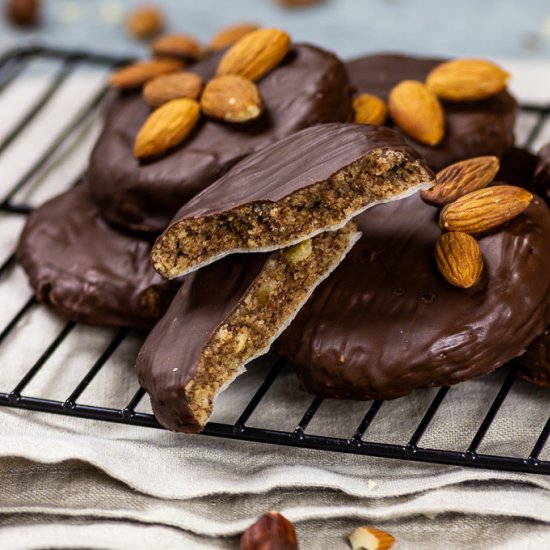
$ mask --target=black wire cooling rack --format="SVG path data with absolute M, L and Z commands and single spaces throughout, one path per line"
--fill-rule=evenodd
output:
M 539 458 L 550 436 L 550 417 L 547 421 L 528 456 L 524 458 L 490 455 L 477 452 L 480 446 L 515 382 L 515 370 L 511 368 L 469 445 L 464 451 L 456 451 L 422 447 L 419 443 L 449 392 L 447 387 L 440 388 L 409 440 L 400 444 L 379 443 L 366 441 L 367 431 L 383 405 L 382 401 L 375 401 L 368 405 L 364 416 L 356 428 L 350 427 L 344 437 L 328 437 L 308 433 L 307 428 L 323 402 L 320 398 L 313 399 L 292 431 L 284 431 L 251 427 L 246 424 L 286 365 L 284 360 L 277 360 L 234 424 L 208 423 L 203 431 L 204 435 L 306 448 L 391 458 L 550 475 L 550 462 Z M 153 415 L 135 411 L 146 393 L 140 387 L 126 405 L 120 408 L 110 408 L 78 403 L 79 398 L 129 333 L 126 329 L 119 330 L 69 396 L 63 402 L 23 394 L 36 374 L 47 365 L 49 359 L 77 325 L 73 322 L 67 322 L 43 353 L 12 390 L 0 392 L 0 405 L 4 406 L 153 428 L 162 428 Z M 46 89 L 26 113 L 21 122 L 0 143 L 0 156 L 15 141 L 58 91 L 62 84 L 81 63 L 93 64 L 108 68 L 117 66 L 129 60 L 105 55 L 38 47 L 9 51 L 0 60 L 0 94 L 19 76 L 28 62 L 38 58 L 60 60 L 59 68 Z M 0 200 L 0 212 L 24 216 L 31 211 L 33 207 L 15 200 L 16 195 L 40 170 L 54 153 L 72 139 L 77 129 L 97 111 L 108 90 L 104 87 L 95 94 L 52 140 L 44 153 Z M 550 114 L 550 108 L 522 106 L 522 110 L 534 119 L 526 145 L 535 141 Z M 14 329 L 37 304 L 35 298 L 30 298 L 19 310 L 0 333 L 0 346 L 7 340 Z M 0 277 L 15 264 L 15 257 L 13 253 L 0 267 Z

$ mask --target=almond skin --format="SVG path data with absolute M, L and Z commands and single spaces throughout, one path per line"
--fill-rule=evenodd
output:
M 485 99 L 497 94 L 505 89 L 510 75 L 492 62 L 478 59 L 458 59 L 441 64 L 433 69 L 427 77 L 426 84 L 431 91 L 444 100 L 456 102 L 465 101 L 476 101 Z
M 193 99 L 197 99 L 203 87 L 203 80 L 199 75 L 189 72 L 178 72 L 157 77 L 147 83 L 143 90 L 143 95 L 144 99 L 151 107 L 156 108 L 172 100 L 185 97 Z
M 138 62 L 122 68 L 112 74 L 110 80 L 110 85 L 115 88 L 123 90 L 134 89 L 142 87 L 145 83 L 160 75 L 165 74 L 173 73 L 182 69 L 183 65 L 179 62 L 174 60 L 153 60 L 149 61 Z
M 279 64 L 288 52 L 290 45 L 290 36 L 283 30 L 269 28 L 267 29 L 260 29 L 247 34 L 235 43 L 223 56 L 218 66 L 216 75 L 221 76 L 231 74 L 239 75 L 254 81 L 258 80 Z
M 250 33 L 259 29 L 259 25 L 252 23 L 243 23 L 225 27 L 216 33 L 210 42 L 209 46 L 211 50 L 219 50 L 233 45 L 240 39 Z
M 268 512 L 262 516 L 244 532 L 241 538 L 240 545 L 240 550 L 298 550 L 296 534 L 293 525 L 283 516 L 276 512 Z
M 126 23 L 126 27 L 129 34 L 135 38 L 142 39 L 149 38 L 161 32 L 164 27 L 164 17 L 161 11 L 156 6 L 143 6 L 132 11 L 130 14 Z
M 201 98 L 201 107 L 204 114 L 211 117 L 216 118 L 230 122 L 246 122 L 257 118 L 262 112 L 263 108 L 261 96 L 255 84 L 250 80 L 237 75 L 226 75 L 212 79 L 206 86 Z
M 197 101 L 187 98 L 171 100 L 153 112 L 146 121 L 137 136 L 134 145 L 134 155 L 139 159 L 158 156 L 182 142 L 192 131 L 200 116 L 200 108 Z
M 483 233 L 507 222 L 523 212 L 529 205 L 533 197 L 531 193 L 521 188 L 508 185 L 498 185 L 475 191 L 461 197 L 454 202 L 445 206 L 440 215 L 440 227 L 446 231 L 459 231 L 474 234 Z
M 458 198 L 471 192 L 485 187 L 492 182 L 498 171 L 500 166 L 500 162 L 498 158 L 493 156 L 481 156 L 457 162 L 441 170 L 436 176 L 436 184 L 431 189 L 421 190 L 421 196 L 427 202 L 440 207 L 455 201 Z
M 361 527 L 354 530 L 349 537 L 348 537 L 353 550 L 389 550 L 395 544 L 395 538 L 388 533 L 375 528 L 365 527 Z
M 40 18 L 41 4 L 40 0 L 8 0 L 5 4 L 5 14 L 9 21 L 13 24 L 20 27 L 30 27 L 34 26 L 38 23 Z
M 396 85 L 391 91 L 388 100 L 388 107 L 390 115 L 399 128 L 415 139 L 427 145 L 435 146 L 444 138 L 444 115 L 442 107 L 436 95 L 431 92 L 422 82 L 411 80 L 405 80 Z
M 202 57 L 202 49 L 198 41 L 189 35 L 179 34 L 171 34 L 161 36 L 152 42 L 151 47 L 152 54 L 157 57 L 164 58 L 171 58 L 188 61 L 196 61 Z
M 471 288 L 479 279 L 483 270 L 483 261 L 480 248 L 476 240 L 471 236 L 466 233 L 460 232 L 450 232 L 442 235 L 438 240 L 435 247 L 435 257 L 438 268 L 443 277 L 451 284 L 461 288 Z
M 354 122 L 361 124 L 382 125 L 385 121 L 387 117 L 387 108 L 383 100 L 376 96 L 368 94 L 364 94 L 357 97 L 353 100 Z

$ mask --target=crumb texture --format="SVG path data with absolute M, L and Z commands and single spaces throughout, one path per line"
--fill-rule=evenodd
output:
M 264 249 L 272 249 L 290 244 L 324 229 L 334 229 L 370 205 L 398 197 L 427 181 L 427 171 L 421 161 L 412 161 L 408 155 L 399 150 L 387 149 L 376 149 L 364 155 L 356 161 L 338 171 L 331 177 L 290 194 L 278 202 L 258 201 L 221 213 L 209 216 L 184 219 L 172 225 L 157 242 L 153 251 L 153 262 L 155 269 L 165 276 L 173 278 L 230 251 Z
M 317 283 L 340 262 L 356 233 L 355 223 L 349 223 L 341 231 L 325 233 L 273 255 L 266 263 L 264 268 L 238 306 L 213 333 L 203 351 L 195 374 L 185 387 L 185 396 L 193 416 L 202 427 L 211 415 L 214 399 L 221 389 L 235 378 L 248 361 L 266 351 L 274 339 L 290 321 Z

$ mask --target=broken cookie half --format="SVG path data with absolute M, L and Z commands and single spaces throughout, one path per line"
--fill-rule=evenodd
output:
M 326 231 L 336 231 L 361 212 L 376 204 L 405 197 L 434 184 L 434 176 L 422 158 L 395 132 L 389 128 L 354 124 L 335 123 L 322 125 L 304 130 L 263 149 L 247 158 L 179 210 L 173 222 L 156 241 L 152 253 L 153 266 L 162 275 L 170 279 L 188 273 L 231 253 L 270 251 L 293 245 Z
M 271 344 L 291 321 L 319 283 L 334 270 L 360 236 L 352 220 L 337 232 L 326 232 L 288 248 L 268 254 L 243 254 L 230 256 L 189 276 L 165 315 L 148 336 L 138 356 L 136 367 L 140 383 L 150 396 L 154 413 L 161 424 L 171 430 L 186 432 L 200 432 L 211 415 L 215 397 L 242 372 L 246 363 L 268 351 Z

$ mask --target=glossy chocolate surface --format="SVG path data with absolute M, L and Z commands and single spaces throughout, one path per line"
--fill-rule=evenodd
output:
M 446 129 L 445 136 L 441 143 L 434 147 L 426 146 L 405 135 L 414 148 L 422 154 L 432 169 L 438 171 L 450 164 L 463 159 L 481 155 L 491 155 L 500 156 L 514 144 L 514 129 L 517 107 L 515 100 L 508 92 L 504 91 L 484 101 L 455 103 L 444 102 Z M 346 66 L 352 83 L 360 93 L 370 93 L 386 99 L 391 89 L 400 81 L 410 79 L 424 81 L 430 70 L 445 60 L 439 59 L 416 58 L 402 55 L 383 54 L 366 56 L 348 62 Z
M 261 271 L 271 254 L 246 254 L 229 256 L 186 277 L 184 284 L 172 302 L 166 314 L 152 330 L 140 351 L 136 364 L 137 375 L 141 384 L 151 397 L 152 408 L 159 422 L 168 429 L 190 432 L 200 431 L 201 427 L 196 421 L 185 397 L 184 388 L 196 372 L 199 360 L 204 348 L 219 325 L 231 314 Z
M 437 221 L 437 209 L 424 203 L 418 194 L 403 200 L 377 206 L 357 218 L 359 228 L 364 234 L 340 266 L 317 289 L 277 344 L 278 349 L 294 363 L 303 388 L 317 395 L 350 399 L 393 398 L 405 395 L 418 388 L 451 384 L 490 372 L 520 354 L 535 337 L 543 333 L 550 320 L 550 211 L 538 196 L 524 213 L 492 233 L 479 238 L 485 266 L 480 282 L 468 290 L 453 287 L 438 274 L 433 257 L 434 245 L 441 233 Z
M 181 208 L 175 216 L 175 220 L 209 216 L 232 210 L 240 206 L 256 202 L 276 202 L 296 192 L 328 179 L 339 171 L 372 151 L 389 149 L 403 153 L 406 162 L 417 162 L 426 170 L 426 183 L 434 177 L 418 153 L 411 147 L 407 145 L 398 133 L 386 127 L 343 123 L 321 125 L 303 130 L 268 147 L 244 160 L 203 192 Z
M 320 123 L 347 121 L 351 115 L 351 91 L 343 64 L 332 53 L 307 45 L 294 45 L 283 62 L 258 83 L 265 106 L 265 113 L 257 120 L 247 124 L 229 123 L 203 118 L 186 141 L 162 157 L 145 162 L 134 159 L 133 146 L 136 135 L 151 111 L 138 93 L 120 95 L 114 99 L 108 110 L 104 129 L 92 153 L 89 175 L 92 191 L 104 215 L 110 222 L 143 231 L 162 231 L 180 207 L 226 172 L 241 159 L 266 146 L 301 129 Z M 213 76 L 222 52 L 196 64 L 190 69 L 207 80 Z
M 102 219 L 85 183 L 49 201 L 30 215 L 21 236 L 17 251 L 17 259 L 27 274 L 38 300 L 50 306 L 66 318 L 95 325 L 115 326 L 148 327 L 154 324 L 162 315 L 180 285 L 177 281 L 165 281 L 153 270 L 149 259 L 152 241 L 145 238 L 123 233 L 110 227 Z

